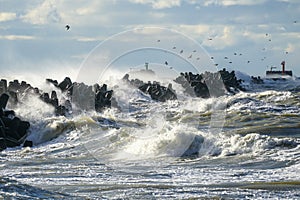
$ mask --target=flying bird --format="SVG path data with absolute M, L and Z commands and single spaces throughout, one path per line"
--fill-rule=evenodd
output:
M 70 29 L 70 25 L 67 24 L 65 27 L 67 31 L 68 30 Z

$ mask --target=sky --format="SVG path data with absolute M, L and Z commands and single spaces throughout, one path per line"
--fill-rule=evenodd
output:
M 224 68 L 241 71 L 250 75 L 264 76 L 266 70 L 273 66 L 280 70 L 280 63 L 285 59 L 287 68 L 293 70 L 295 75 L 300 76 L 300 66 L 299 62 L 300 48 L 300 0 L 182 0 L 63 0 L 32 0 L 28 1 L 6 0 L 0 0 L 0 71 L 4 74 L 17 74 L 28 73 L 45 74 L 49 71 L 67 74 L 76 72 L 86 66 L 93 52 L 107 53 L 106 57 L 114 64 L 114 68 L 125 66 L 130 67 L 140 66 L 147 62 L 159 63 L 163 66 L 166 60 L 170 68 L 174 67 L 178 71 L 186 71 L 190 68 L 182 61 L 178 61 L 176 57 L 198 66 L 204 65 L 197 53 L 202 50 L 218 70 Z M 155 52 L 140 50 L 134 55 L 130 41 L 139 44 L 136 48 L 150 47 L 160 49 Z M 138 36 L 134 34 L 137 28 L 143 30 Z M 198 45 L 197 52 L 193 52 L 195 47 L 188 40 Z M 100 60 L 96 64 L 100 66 L 108 65 Z M 120 40 L 120 43 L 110 43 L 109 40 Z M 109 57 L 112 52 L 120 59 L 116 61 L 116 57 Z M 70 25 L 70 30 L 65 29 L 66 24 Z M 129 52 L 127 58 L 124 54 L 125 50 Z M 151 30 L 146 27 L 156 27 Z M 123 53 L 117 50 L 124 49 Z M 148 34 L 154 36 L 148 38 Z M 146 56 L 142 57 L 143 51 Z M 127 37 L 124 44 L 124 37 Z M 96 50 L 101 48 L 101 52 Z M 185 50 L 181 54 L 180 50 Z

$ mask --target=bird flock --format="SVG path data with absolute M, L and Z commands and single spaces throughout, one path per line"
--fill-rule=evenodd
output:
M 272 37 L 270 33 L 265 33 L 264 36 L 265 40 L 264 47 L 260 50 L 264 53 L 260 54 L 264 56 L 260 58 L 260 61 L 264 61 L 268 58 L 264 55 L 268 50 L 272 50 L 272 41 L 273 41 Z M 225 62 L 228 62 L 228 64 L 233 64 L 234 57 L 240 57 L 244 56 L 244 53 L 240 52 L 233 52 L 231 56 L 226 56 L 223 58 Z M 194 50 L 192 52 L 188 54 L 187 59 L 191 59 L 194 58 L 199 61 L 200 59 L 200 57 L 198 57 L 194 54 L 198 51 Z M 250 64 L 252 61 L 248 59 L 244 59 L 246 64 Z M 209 41 L 213 41 L 214 39 L 213 37 L 209 37 L 207 40 Z M 179 52 L 179 54 L 183 54 L 184 52 L 184 50 L 182 48 Z M 287 55 L 290 53 L 288 51 L 284 51 L 284 54 Z M 179 49 L 175 46 L 174 45 L 172 49 L 174 50 Z M 212 60 L 216 59 L 212 56 L 209 58 Z M 165 65 L 169 65 L 170 64 L 166 61 L 165 60 Z M 216 63 L 215 62 L 214 66 L 218 66 L 220 64 Z M 296 20 L 292 22 L 295 24 L 298 23 Z M 158 43 L 162 41 L 159 38 L 157 41 Z
M 195 58 L 198 62 L 200 59 L 200 57 L 195 56 L 196 50 L 193 50 L 189 55 L 188 53 L 187 59 L 190 59 Z M 269 33 L 265 33 L 265 38 L 267 43 L 271 44 L 272 40 L 271 34 Z M 229 63 L 227 64 L 233 64 L 232 57 L 226 56 L 225 55 L 224 60 L 225 60 Z M 232 55 L 233 55 L 233 57 L 239 56 L 243 56 L 243 53 L 234 52 Z M 266 46 L 269 46 L 267 45 L 261 49 L 263 53 L 264 52 L 268 52 L 266 51 L 269 50 Z M 69 26 L 71 25 L 67 24 L 65 26 L 66 31 L 69 31 L 71 27 Z M 259 60 L 264 61 L 268 58 L 265 56 L 264 56 Z M 214 39 L 213 37 L 210 37 L 206 40 L 211 41 L 215 40 Z M 182 48 L 179 52 L 179 54 L 183 54 L 184 52 L 184 50 Z M 251 63 L 251 60 L 247 60 L 246 58 L 246 63 L 249 64 Z M 164 64 L 167 66 L 169 65 L 169 62 L 167 61 L 166 60 Z M 298 22 L 299 21 L 295 20 L 294 19 L 293 24 L 297 24 Z M 175 50 L 178 48 L 175 46 L 173 46 L 172 49 Z M 285 51 L 284 54 L 287 55 L 290 53 L 287 51 Z M 212 60 L 216 59 L 212 56 L 209 58 Z M 160 43 L 161 41 L 161 39 L 157 39 L 157 42 Z M 220 64 L 216 63 L 213 65 L 217 66 Z M 270 49 L 272 49 L 271 47 Z M 171 66 L 170 68 L 172 68 Z

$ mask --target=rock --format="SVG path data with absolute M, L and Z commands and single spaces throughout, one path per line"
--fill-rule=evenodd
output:
M 65 106 L 61 105 L 60 105 L 55 108 L 55 112 L 56 116 L 65 116 L 68 110 L 67 110 Z
M 107 85 L 105 84 L 104 83 L 102 87 L 97 87 L 95 98 L 95 109 L 98 113 L 99 112 L 103 111 L 104 108 L 110 108 L 112 104 L 111 102 L 113 93 L 113 90 L 107 90 Z
M 0 84 L 0 94 L 8 92 L 7 91 L 7 80 L 3 79 L 1 79 Z
M 18 99 L 17 92 L 12 91 L 8 91 L 10 99 L 9 102 L 13 105 L 17 105 L 18 101 Z
M 149 94 L 151 98 L 152 99 L 157 101 L 164 102 L 168 100 L 176 100 L 177 98 L 176 92 L 173 89 L 171 84 L 170 83 L 168 87 L 161 86 L 160 83 L 155 81 L 152 84 L 149 80 L 147 83 L 145 83 L 139 79 L 129 80 L 129 75 L 127 74 L 121 79 L 133 86 L 138 88 L 141 91 L 146 94 Z
M 199 152 L 204 141 L 204 138 L 203 137 L 199 135 L 195 135 L 195 136 L 192 142 L 188 148 L 181 156 L 182 157 L 194 157 L 198 156 Z
M 23 147 L 32 147 L 33 146 L 33 142 L 28 140 L 26 140 L 23 145 Z
M 72 87 L 72 82 L 70 78 L 68 77 L 66 77 L 62 82 L 57 85 L 57 87 L 61 89 L 63 93 L 64 92 L 68 90 L 68 89 Z
M 46 82 L 49 83 L 50 83 L 57 87 L 58 85 L 58 81 L 57 80 L 53 80 L 48 78 L 47 80 L 46 78 Z
M 13 147 L 18 146 L 22 143 L 26 136 L 28 130 L 30 126 L 30 123 L 26 121 L 23 121 L 19 118 L 15 116 L 15 112 L 12 110 L 5 110 L 8 102 L 9 100 L 9 96 L 5 93 L 0 96 L 0 150 L 4 150 L 8 147 Z M 23 85 L 27 85 L 24 82 Z
M 258 77 L 251 76 L 251 82 L 257 84 L 263 84 L 264 82 L 259 75 Z
M 140 90 L 145 93 L 150 95 L 153 100 L 164 102 L 168 100 L 176 100 L 177 98 L 175 91 L 173 90 L 171 85 L 169 85 L 169 88 L 162 86 L 157 82 L 153 82 L 153 84 L 149 82 L 146 84 L 144 84 L 139 87 Z
M 4 93 L 4 95 L 3 93 L 0 97 L 0 109 L 5 109 L 7 105 L 9 98 L 9 96 L 8 95 Z
M 6 139 L 2 137 L 0 137 L 0 151 L 5 150 L 7 147 L 6 143 Z
M 205 98 L 214 97 L 218 97 L 224 95 L 229 92 L 232 93 L 238 92 L 240 90 L 244 91 L 244 89 L 241 85 L 242 80 L 237 80 L 236 76 L 234 71 L 230 72 L 226 71 L 226 69 L 224 69 L 214 73 L 207 72 L 200 74 L 194 74 L 190 72 L 181 73 L 179 77 L 174 80 L 175 82 L 181 84 L 187 94 L 193 96 Z

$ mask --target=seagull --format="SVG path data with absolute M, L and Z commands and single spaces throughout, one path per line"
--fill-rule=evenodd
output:
M 193 50 L 194 54 L 196 51 L 197 50 Z
M 234 53 L 234 55 L 237 55 L 237 53 Z
M 229 63 L 232 64 L 231 60 Z
M 168 63 L 169 62 L 165 61 L 165 65 L 168 65 Z
M 271 42 L 271 39 L 268 40 Z
M 175 45 L 173 48 L 174 49 L 176 49 Z
M 215 66 L 218 66 L 218 64 L 215 64 Z
M 241 56 L 242 54 L 243 53 L 238 54 Z
M 288 54 L 288 52 L 284 52 L 287 54 Z
M 297 22 L 295 19 L 294 23 L 296 24 Z
M 250 63 L 250 61 L 247 61 L 247 63 Z
M 187 58 L 192 58 L 192 53 L 191 55 Z
M 224 59 L 228 59 L 228 57 L 224 57 Z
M 214 59 L 214 57 L 211 57 L 211 59 Z
M 157 40 L 157 42 L 160 42 L 160 40 Z
M 70 25 L 67 24 L 65 27 L 67 31 L 68 30 L 70 29 Z
M 180 53 L 181 55 L 183 52 L 183 50 L 181 50 Z
M 211 38 L 207 39 L 211 41 L 213 39 Z
M 198 60 L 200 60 L 199 56 L 197 59 Z
M 267 36 L 268 36 L 268 33 L 264 34 Z

